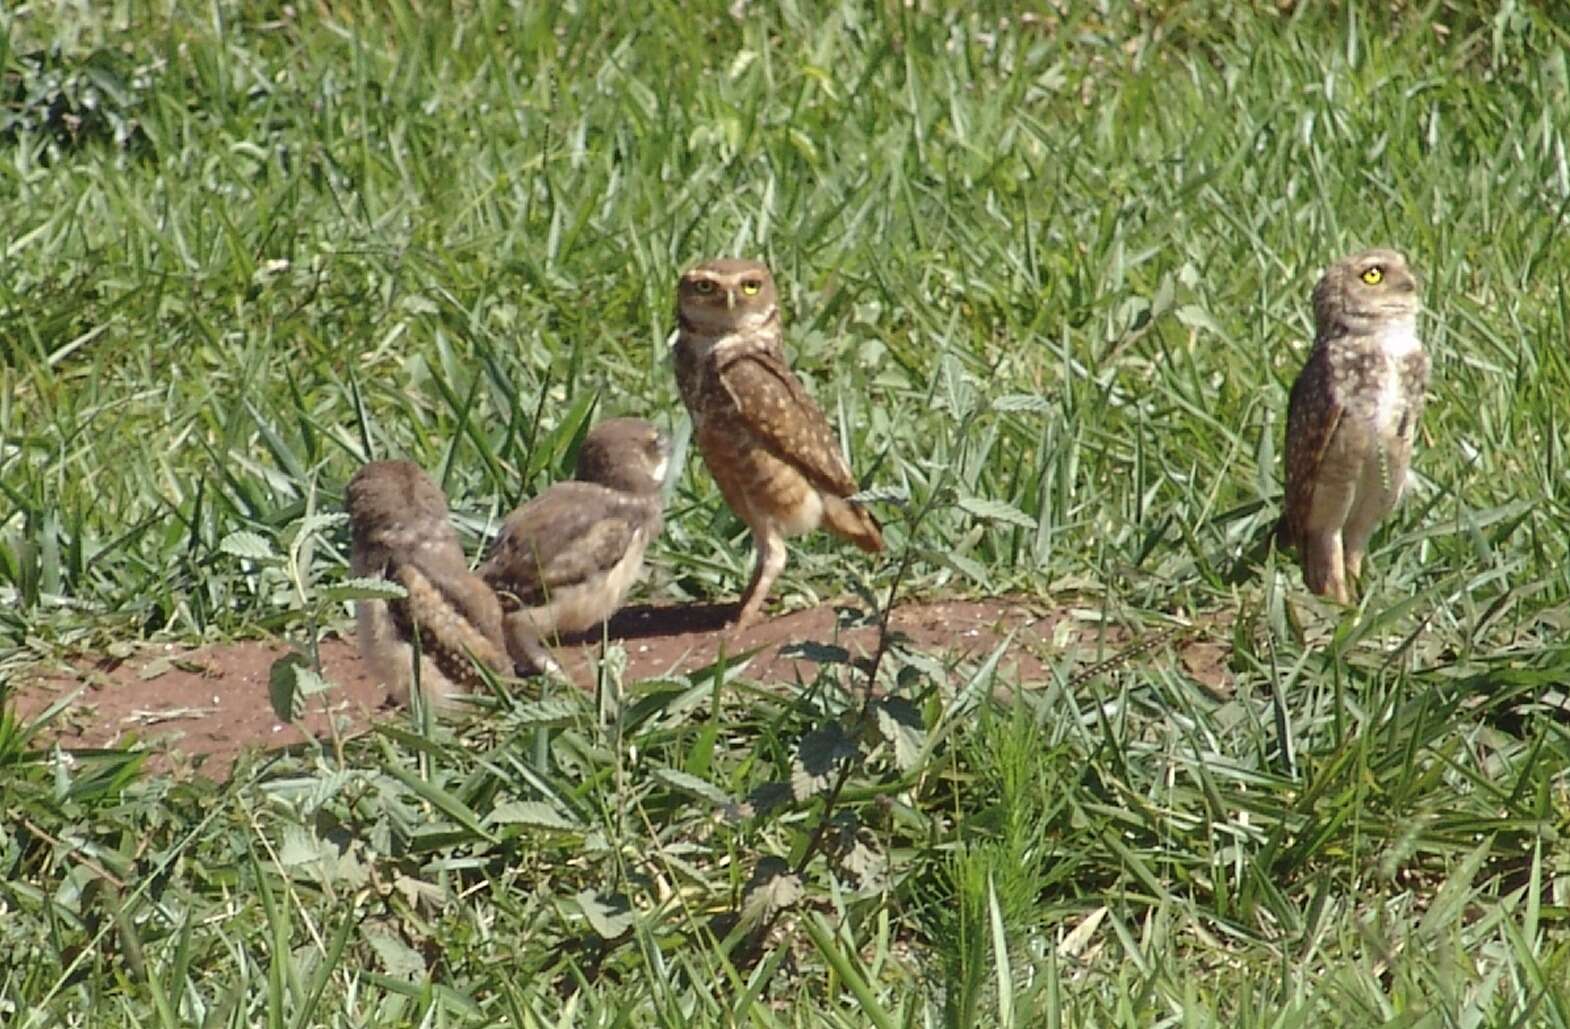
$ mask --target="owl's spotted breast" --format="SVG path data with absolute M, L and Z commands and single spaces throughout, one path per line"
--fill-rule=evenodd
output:
M 1417 340 L 1412 323 L 1401 323 L 1367 337 L 1342 339 L 1331 351 L 1332 387 L 1350 417 L 1364 424 L 1374 436 L 1403 435 L 1420 412 L 1428 377 L 1429 359 Z

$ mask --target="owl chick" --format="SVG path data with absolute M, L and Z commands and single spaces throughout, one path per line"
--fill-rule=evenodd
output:
M 1423 409 L 1430 364 L 1416 332 L 1418 284 L 1404 257 L 1394 250 L 1376 249 L 1351 255 L 1330 266 L 1312 292 L 1317 334 L 1312 351 L 1291 390 L 1286 435 L 1286 506 L 1278 527 L 1278 543 L 1297 548 L 1307 588 L 1344 604 L 1352 602 L 1352 584 L 1359 579 L 1367 545 L 1377 523 L 1392 511 L 1405 488 L 1416 428 Z
M 739 629 L 756 621 L 771 587 L 787 561 L 784 539 L 823 527 L 870 552 L 882 551 L 881 526 L 867 510 L 847 500 L 859 487 L 824 415 L 785 361 L 776 288 L 767 266 L 751 260 L 723 259 L 701 264 L 681 277 L 677 290 L 678 335 L 673 353 L 680 394 L 692 418 L 697 446 L 728 504 L 751 529 L 757 552 L 755 571 L 741 601 L 735 625 Z
M 662 529 L 662 486 L 670 455 L 670 438 L 652 424 L 636 418 L 617 418 L 597 424 L 587 433 L 579 449 L 574 481 L 557 483 L 511 512 L 487 553 L 479 573 L 501 599 L 506 643 L 515 662 L 561 677 L 561 670 L 540 641 L 548 636 L 588 629 L 611 617 L 641 573 L 646 548 Z
M 480 681 L 476 663 L 499 673 L 511 670 L 503 640 L 501 610 L 495 595 L 469 568 L 457 534 L 450 521 L 445 493 L 416 465 L 407 461 L 382 461 L 365 464 L 348 483 L 345 496 L 352 537 L 351 569 L 356 576 L 383 578 L 404 586 L 406 598 L 356 601 L 359 645 L 365 661 L 399 701 L 407 700 L 414 677 L 412 640 L 419 639 L 421 659 L 418 681 L 424 695 L 441 707 Z

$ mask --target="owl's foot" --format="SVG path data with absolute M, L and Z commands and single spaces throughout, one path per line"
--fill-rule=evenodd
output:
M 515 674 L 520 678 L 541 675 L 560 681 L 571 680 L 521 612 L 506 617 L 503 626 L 508 652 L 513 661 Z
M 736 617 L 729 623 L 728 628 L 732 631 L 741 631 L 751 627 L 762 620 L 762 594 L 756 598 L 756 603 L 744 603 L 738 605 Z

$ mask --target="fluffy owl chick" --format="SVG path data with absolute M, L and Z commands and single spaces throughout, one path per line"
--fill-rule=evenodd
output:
M 501 600 L 506 641 L 514 662 L 559 676 L 563 673 L 540 642 L 548 636 L 591 629 L 618 610 L 642 569 L 646 548 L 662 529 L 662 487 L 672 447 L 668 435 L 642 419 L 620 418 L 598 423 L 586 435 L 579 449 L 574 481 L 557 483 L 511 512 L 489 550 L 479 572 Z
M 498 673 L 510 670 L 502 634 L 502 613 L 495 594 L 470 570 L 449 514 L 445 494 L 417 465 L 407 461 L 382 461 L 365 464 L 349 482 L 345 494 L 352 535 L 351 569 L 356 576 L 382 578 L 404 586 L 406 598 L 356 601 L 359 644 L 365 661 L 399 701 L 407 701 L 414 678 L 412 641 L 418 639 L 421 657 L 419 684 L 422 694 L 441 707 L 479 682 L 476 662 Z
M 1278 543 L 1297 548 L 1307 588 L 1343 604 L 1350 603 L 1369 539 L 1379 521 L 1393 510 L 1405 487 L 1416 428 L 1422 411 L 1430 364 L 1415 329 L 1420 306 L 1417 281 L 1400 252 L 1376 248 L 1346 257 L 1330 266 L 1312 292 L 1317 334 L 1312 351 L 1291 390 L 1287 425 L 1285 510 L 1278 527 Z
M 674 355 L 679 390 L 692 419 L 698 448 L 728 504 L 751 529 L 757 552 L 755 571 L 739 605 L 736 628 L 756 621 L 769 591 L 787 561 L 784 539 L 823 527 L 870 552 L 882 551 L 880 523 L 866 510 L 847 500 L 859 487 L 823 413 L 788 366 L 784 354 L 776 288 L 767 266 L 751 260 L 723 259 L 701 264 L 681 277 L 677 290 L 678 333 Z

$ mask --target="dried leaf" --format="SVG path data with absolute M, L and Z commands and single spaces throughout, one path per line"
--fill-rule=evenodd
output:
M 165 674 L 174 667 L 174 662 L 165 656 L 150 661 L 137 672 L 138 678 L 142 681 L 149 681 Z
M 443 909 L 447 904 L 449 899 L 446 892 L 442 887 L 400 873 L 394 880 L 394 886 L 412 908 L 429 912 L 435 912 Z
M 1091 912 L 1063 938 L 1055 951 L 1059 957 L 1076 957 L 1082 954 L 1107 914 L 1109 909 L 1102 905 Z

